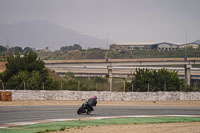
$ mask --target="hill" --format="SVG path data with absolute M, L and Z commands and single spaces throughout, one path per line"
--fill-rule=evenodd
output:
M 84 48 L 92 47 L 97 47 L 106 48 L 106 41 L 90 36 L 82 34 L 79 33 L 70 29 L 66 28 L 50 23 L 46 21 L 30 21 L 28 22 L 20 22 L 12 24 L 0 24 L 0 44 L 6 46 L 4 45 L 9 45 L 10 47 L 15 46 L 26 47 L 30 47 L 38 49 L 45 49 L 43 48 L 48 47 L 52 50 L 57 50 L 61 48 L 62 46 L 66 46 L 74 44 L 79 44 Z

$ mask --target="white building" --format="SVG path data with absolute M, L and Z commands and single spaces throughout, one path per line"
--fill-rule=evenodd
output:
M 111 44 L 110 46 L 110 50 L 132 50 L 136 49 L 143 50 L 150 50 L 151 49 L 151 45 L 155 43 L 121 43 L 119 44 Z
M 194 43 L 190 43 L 186 44 L 183 44 L 179 45 L 179 48 L 186 48 L 184 47 L 188 48 L 191 48 L 196 49 L 200 46 L 198 44 Z

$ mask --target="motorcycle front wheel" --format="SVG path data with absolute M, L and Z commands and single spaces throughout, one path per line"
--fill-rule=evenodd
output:
M 83 108 L 81 107 L 77 110 L 77 114 L 79 114 L 79 116 L 82 112 Z

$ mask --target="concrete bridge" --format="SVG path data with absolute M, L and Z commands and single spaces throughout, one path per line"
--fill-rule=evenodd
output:
M 189 58 L 186 60 L 183 58 L 150 58 L 148 59 L 106 59 L 84 60 L 44 60 L 46 67 L 47 67 L 54 70 L 59 74 L 63 74 L 67 72 L 71 72 L 75 73 L 75 76 L 80 77 L 103 76 L 101 77 L 108 76 L 112 81 L 112 77 L 131 77 L 134 72 L 135 72 L 136 68 L 143 68 L 156 69 L 156 70 L 160 69 L 164 67 L 172 71 L 177 71 L 181 78 L 185 78 L 186 81 L 189 86 L 190 84 L 190 79 L 200 79 L 200 69 L 199 67 L 195 67 L 193 68 L 192 66 L 200 64 L 200 58 Z

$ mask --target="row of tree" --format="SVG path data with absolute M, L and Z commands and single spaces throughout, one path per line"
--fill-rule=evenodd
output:
M 134 78 L 133 78 L 131 83 L 127 83 L 127 88 L 130 90 L 138 91 L 142 92 L 149 91 L 153 92 L 156 91 L 179 91 L 185 87 L 184 80 L 181 80 L 178 75 L 177 71 L 169 71 L 165 68 L 159 70 L 143 69 L 136 69 L 136 71 L 133 75 Z
M 78 50 L 82 50 L 82 47 L 78 44 L 73 44 L 75 45 L 70 46 L 72 45 L 68 46 L 64 46 L 59 49 L 62 51 L 67 51 Z
M 29 47 L 21 48 L 23 47 L 17 47 L 19 46 L 9 48 L 7 47 L 1 46 L 0 44 L 0 53 L 3 54 L 8 53 L 6 54 L 11 54 L 22 53 L 26 52 L 33 51 L 33 49 Z
M 23 53 L 30 51 L 34 51 L 35 49 L 28 47 L 23 48 L 18 46 L 12 47 L 8 48 L 10 47 L 7 47 L 0 45 L 0 54 L 5 54 L 6 53 L 10 54 Z M 73 44 L 75 45 L 65 46 L 61 47 L 60 50 L 63 51 L 67 51 L 78 50 L 82 50 L 82 47 L 78 44 Z

